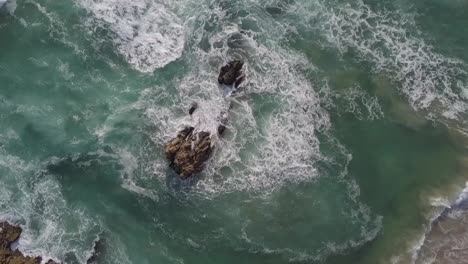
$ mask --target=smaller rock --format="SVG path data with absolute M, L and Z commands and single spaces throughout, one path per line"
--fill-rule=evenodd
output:
M 190 109 L 189 110 L 189 115 L 192 115 L 196 109 L 197 109 L 198 105 L 197 103 L 193 103 Z
M 223 125 L 219 125 L 217 129 L 219 135 L 222 135 L 224 132 L 226 128 L 227 127 Z
M 232 85 L 234 84 L 236 88 L 244 81 L 245 77 L 243 74 L 242 70 L 244 63 L 243 61 L 239 60 L 233 60 L 235 61 L 231 61 L 226 65 L 221 68 L 220 73 L 218 77 L 218 80 L 219 84 Z

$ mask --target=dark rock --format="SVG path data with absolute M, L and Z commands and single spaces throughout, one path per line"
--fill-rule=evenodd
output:
M 198 133 L 199 138 L 205 138 L 210 136 L 210 133 L 203 131 Z
M 203 132 L 194 133 L 194 127 L 188 127 L 180 131 L 177 136 L 165 145 L 165 150 L 166 158 L 171 162 L 171 166 L 182 178 L 186 178 L 202 171 L 205 163 L 209 158 L 212 152 L 213 148 L 211 145 L 211 140 L 210 133 L 202 131 Z
M 185 128 L 177 135 L 180 136 L 184 138 L 185 138 L 193 132 L 194 128 L 195 127 L 187 127 Z
M 219 135 L 222 135 L 224 132 L 226 128 L 227 127 L 223 125 L 219 125 L 217 129 Z
M 189 115 L 192 115 L 196 109 L 197 109 L 198 105 L 199 104 L 196 103 L 192 104 L 191 108 L 189 110 Z
M 22 230 L 20 227 L 11 225 L 6 222 L 0 222 L 0 264 L 40 264 L 43 259 L 40 257 L 31 257 L 25 256 L 18 250 L 11 250 L 11 244 L 18 240 L 21 234 Z M 56 264 L 54 261 L 50 260 L 45 264 Z
M 218 77 L 218 80 L 219 84 L 232 85 L 234 84 L 236 88 L 237 87 L 241 84 L 245 77 L 243 74 L 242 70 L 244 63 L 243 61 L 239 60 L 235 60 L 230 62 L 226 65 L 221 68 L 220 73 Z
M 226 128 L 226 125 L 228 121 L 228 116 L 227 112 L 222 112 L 220 117 L 219 118 L 220 124 L 217 129 L 218 134 L 221 135 L 225 132 Z M 233 106 L 231 105 L 228 107 L 230 108 Z

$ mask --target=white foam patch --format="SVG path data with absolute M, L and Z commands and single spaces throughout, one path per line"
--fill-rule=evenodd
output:
M 400 91 L 405 94 L 414 109 L 423 109 L 440 117 L 463 120 L 463 116 L 468 110 L 467 97 L 463 95 L 468 89 L 468 76 L 465 65 L 459 60 L 447 57 L 434 51 L 433 47 L 424 40 L 415 23 L 414 19 L 411 15 L 387 11 L 376 11 L 361 0 L 350 3 L 342 3 L 319 1 L 302 1 L 288 10 L 302 23 L 292 22 L 300 27 L 321 32 L 325 37 L 328 43 L 343 53 L 353 49 L 361 60 L 372 62 L 374 72 L 382 72 L 391 74 L 395 81 L 401 83 Z
M 90 12 L 94 18 L 94 22 L 110 29 L 114 33 L 113 40 L 115 45 L 119 53 L 136 69 L 143 72 L 152 72 L 158 68 L 163 67 L 181 56 L 184 48 L 184 28 L 181 19 L 174 13 L 170 9 L 166 3 L 147 0 L 136 0 L 132 1 L 122 0 L 105 0 L 101 1 L 87 0 L 78 0 L 79 4 L 86 10 Z
M 68 80 L 72 79 L 75 75 L 74 73 L 70 71 L 70 67 L 68 63 L 63 63 L 63 62 L 59 60 L 58 64 L 58 70 L 60 73 L 64 78 L 64 79 Z

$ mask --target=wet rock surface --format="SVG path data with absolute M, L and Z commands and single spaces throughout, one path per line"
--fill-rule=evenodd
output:
M 43 261 L 41 257 L 33 257 L 25 256 L 18 250 L 12 250 L 11 245 L 18 240 L 21 234 L 22 230 L 20 227 L 11 225 L 6 222 L 0 222 L 0 264 L 39 264 Z M 50 260 L 45 264 L 56 264 L 54 261 Z
M 187 127 L 178 133 L 176 137 L 170 141 L 165 146 L 165 150 L 166 158 L 171 162 L 171 166 L 177 174 L 179 174 L 182 178 L 186 178 L 202 171 L 205 163 L 209 158 L 213 150 L 210 133 L 202 131 L 203 132 L 193 132 L 196 130 L 192 127 Z
M 245 79 L 245 75 L 244 75 L 242 70 L 244 63 L 243 61 L 239 60 L 233 60 L 235 61 L 231 61 L 226 65 L 221 68 L 219 76 L 218 75 L 218 80 L 219 84 L 232 85 L 233 85 L 237 88 Z

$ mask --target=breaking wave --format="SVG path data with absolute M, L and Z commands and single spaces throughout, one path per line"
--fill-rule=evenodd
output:
M 109 28 L 113 34 L 112 38 L 117 50 L 125 59 L 130 64 L 136 69 L 142 72 L 152 72 L 158 68 L 163 67 L 181 56 L 184 48 L 185 39 L 184 32 L 184 27 L 180 18 L 171 10 L 168 3 L 145 0 L 128 1 L 122 0 L 107 0 L 103 1 L 83 0 L 79 0 L 79 4 L 92 15 L 91 24 L 95 27 Z

